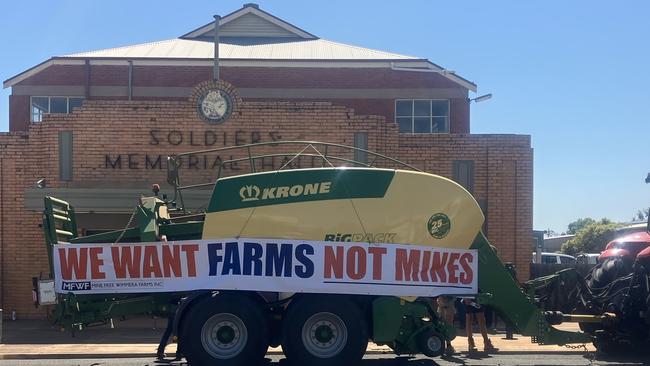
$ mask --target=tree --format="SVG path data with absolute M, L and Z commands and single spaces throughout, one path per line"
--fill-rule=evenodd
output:
M 597 253 L 603 251 L 606 245 L 611 241 L 616 238 L 617 234 L 616 229 L 622 226 L 620 225 L 622 224 L 614 223 L 607 219 L 603 219 L 599 221 L 591 223 L 585 226 L 579 231 L 577 232 L 576 236 L 562 245 L 561 252 L 566 254 L 575 255 L 582 253 Z
M 573 235 L 577 234 L 580 230 L 589 225 L 597 222 L 593 219 L 588 217 L 589 218 L 580 218 L 568 224 L 568 227 L 567 234 L 572 235 Z
M 648 217 L 649 215 L 650 217 L 650 208 L 646 209 L 640 210 L 638 210 L 634 217 L 631 219 L 634 221 L 647 221 Z

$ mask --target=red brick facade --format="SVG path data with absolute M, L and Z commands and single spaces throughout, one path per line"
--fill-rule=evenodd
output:
M 247 99 L 279 100 L 272 92 L 314 90 L 324 93 L 331 91 L 328 97 L 309 98 L 304 96 L 289 98 L 280 96 L 281 100 L 293 100 L 330 101 L 334 104 L 354 108 L 358 114 L 379 115 L 390 121 L 394 121 L 395 97 L 390 96 L 378 97 L 365 94 L 369 91 L 382 92 L 387 95 L 396 90 L 406 90 L 404 99 L 450 99 L 450 132 L 455 133 L 470 133 L 469 104 L 466 89 L 436 73 L 394 71 L 388 68 L 318 68 L 260 67 L 222 67 L 220 76 L 240 89 L 267 89 L 270 96 L 265 97 L 255 96 Z M 29 96 L 41 96 L 45 95 L 72 96 L 67 94 L 71 88 L 77 87 L 78 93 L 74 96 L 83 96 L 87 99 L 127 99 L 128 75 L 128 66 L 90 65 L 53 65 L 23 80 L 14 86 L 14 92 L 10 99 L 10 131 L 27 131 L 29 124 Z M 199 83 L 212 78 L 212 68 L 201 66 L 172 67 L 168 66 L 134 66 L 132 72 L 132 88 L 191 88 Z M 136 92 L 131 99 L 185 100 L 187 94 L 180 96 L 138 96 Z M 357 90 L 354 96 L 336 96 L 338 90 Z M 47 86 L 49 94 L 35 91 Z M 438 97 L 421 97 L 437 91 Z M 26 90 L 27 95 L 17 95 L 16 90 Z
M 403 160 L 421 169 L 452 178 L 454 160 L 470 160 L 474 162 L 474 194 L 487 213 L 487 235 L 498 248 L 502 260 L 516 262 L 520 278 L 527 279 L 532 237 L 532 153 L 529 136 L 505 135 L 469 135 L 469 109 L 466 101 L 451 104 L 452 134 L 416 135 L 399 134 L 393 120 L 394 100 L 344 99 L 327 101 L 242 99 L 230 120 L 220 125 L 210 125 L 199 119 L 189 95 L 183 99 L 111 100 L 107 98 L 89 98 L 71 115 L 50 115 L 41 123 L 21 126 L 8 133 L 0 133 L 0 297 L 0 305 L 6 313 L 15 308 L 19 317 L 40 317 L 44 312 L 34 308 L 31 298 L 31 277 L 48 272 L 47 257 L 40 222 L 40 212 L 26 208 L 25 190 L 33 187 L 38 178 L 47 177 L 48 188 L 89 188 L 147 187 L 152 183 L 165 183 L 165 168 L 155 162 L 158 156 L 212 147 L 276 140 L 318 140 L 352 145 L 355 132 L 368 132 L 368 149 Z M 238 88 L 259 86 L 255 79 L 265 77 L 264 84 L 276 87 L 301 84 L 312 87 L 356 88 L 390 84 L 403 88 L 434 82 L 446 83 L 439 76 L 410 73 L 402 79 L 391 80 L 391 71 L 381 71 L 384 76 L 363 76 L 366 71 L 312 72 L 310 80 L 291 74 L 290 70 L 276 71 L 286 76 L 269 75 L 269 70 L 249 70 L 245 73 L 224 69 L 222 76 Z M 210 77 L 209 68 L 172 71 L 162 68 L 146 84 L 193 86 Z M 25 85 L 85 83 L 86 73 L 71 67 L 37 75 L 24 81 Z M 73 178 L 68 181 L 59 180 L 59 131 L 73 131 Z M 195 177 L 197 181 L 213 175 L 212 160 L 195 162 L 185 161 L 182 177 Z M 91 73 L 92 82 L 123 85 L 124 68 L 108 67 L 103 72 Z M 13 108 L 24 105 L 25 96 L 12 96 L 12 116 L 25 116 Z M 225 174 L 241 173 L 247 167 L 246 162 L 226 168 Z M 134 70 L 134 84 L 146 82 L 137 76 L 142 71 Z M 360 77 L 352 81 L 344 79 L 355 75 Z

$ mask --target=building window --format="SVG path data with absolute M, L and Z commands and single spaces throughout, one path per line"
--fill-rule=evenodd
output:
M 398 124 L 400 133 L 415 133 L 419 134 L 442 133 L 449 133 L 449 100 L 396 100 L 395 113 L 396 123 Z
M 50 113 L 64 113 L 62 114 L 72 113 L 73 109 L 82 106 L 83 98 L 79 97 L 60 97 L 36 96 L 31 98 L 31 122 L 41 122 L 45 114 Z

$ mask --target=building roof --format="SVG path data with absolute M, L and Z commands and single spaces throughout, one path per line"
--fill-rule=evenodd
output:
M 255 38 L 222 40 L 219 45 L 219 59 L 238 59 L 281 60 L 393 60 L 418 59 L 413 57 L 353 46 L 321 39 L 296 40 L 289 38 L 285 39 L 279 38 L 269 39 Z M 212 59 L 214 55 L 214 43 L 205 41 L 184 39 L 171 39 L 161 41 L 73 54 L 62 56 L 64 58 L 139 58 Z
M 468 90 L 476 91 L 475 84 L 425 59 L 344 44 L 322 39 L 270 14 L 259 9 L 256 4 L 245 4 L 243 8 L 221 18 L 219 22 L 219 58 L 222 66 L 319 67 L 389 67 L 401 70 L 407 70 L 437 72 Z M 72 54 L 54 57 L 5 81 L 2 86 L 9 87 L 54 64 L 80 64 L 87 60 L 92 64 L 112 64 L 129 61 L 139 65 L 210 65 L 214 56 L 214 21 L 176 38 L 160 41 Z

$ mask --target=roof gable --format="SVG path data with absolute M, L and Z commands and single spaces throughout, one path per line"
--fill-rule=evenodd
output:
M 253 4 L 246 4 L 243 8 L 232 13 L 222 18 L 219 23 L 219 33 L 220 37 L 241 37 L 264 38 L 288 38 L 315 39 L 319 38 L 287 22 L 259 9 L 257 5 Z M 179 37 L 183 39 L 202 40 L 212 39 L 214 32 L 214 22 L 211 22 L 188 33 Z

